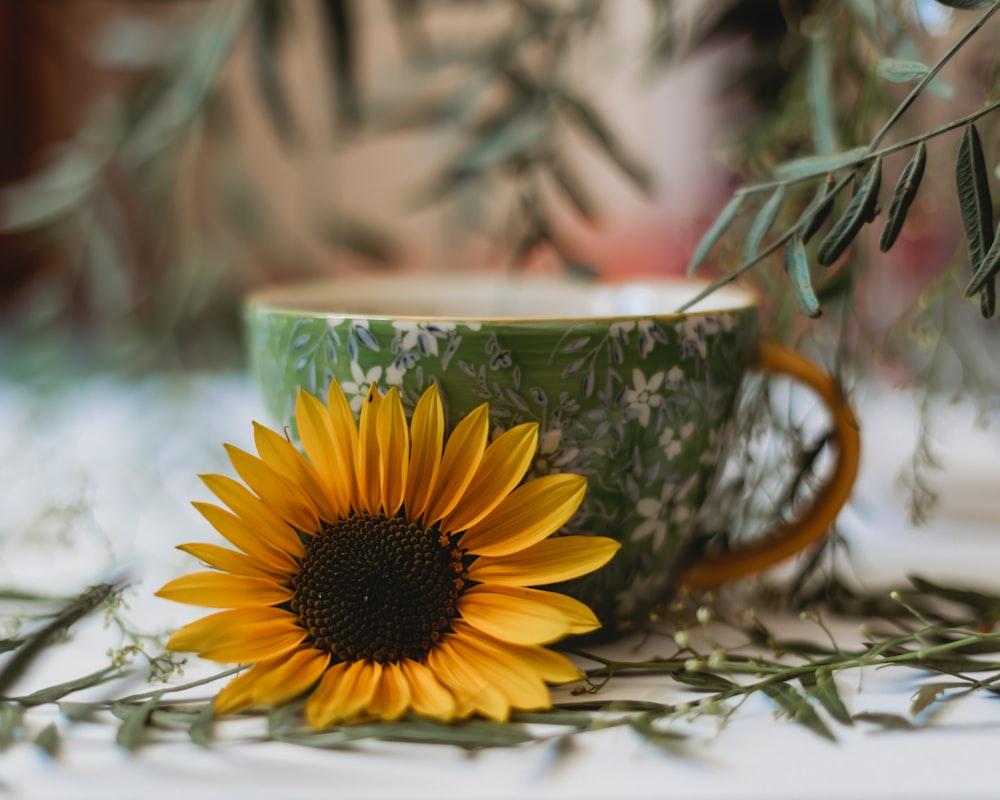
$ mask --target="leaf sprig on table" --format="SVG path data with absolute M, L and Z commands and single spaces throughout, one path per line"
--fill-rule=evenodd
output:
M 829 607 L 801 612 L 811 634 L 802 638 L 779 637 L 754 610 L 725 610 L 682 600 L 667 610 L 681 627 L 650 627 L 644 643 L 668 646 L 669 655 L 629 660 L 607 657 L 601 648 L 570 650 L 585 668 L 586 678 L 547 711 L 515 714 L 505 723 L 476 719 L 449 725 L 410 716 L 398 722 L 335 726 L 318 732 L 305 725 L 299 700 L 268 712 L 251 712 L 235 719 L 215 720 L 211 698 L 192 694 L 236 673 L 237 667 L 187 683 L 163 682 L 166 671 L 152 668 L 158 657 L 150 658 L 145 673 L 157 685 L 145 691 L 121 695 L 104 690 L 102 699 L 78 699 L 73 696 L 99 686 L 122 687 L 136 675 L 121 659 L 111 658 L 104 669 L 29 693 L 17 694 L 16 684 L 48 649 L 61 648 L 77 623 L 102 609 L 120 623 L 121 583 L 100 584 L 56 606 L 53 598 L 9 592 L 0 595 L 9 604 L 16 599 L 30 630 L 0 639 L 0 750 L 26 741 L 56 756 L 73 725 L 115 725 L 115 742 L 127 751 L 187 739 L 201 746 L 252 741 L 275 741 L 316 748 L 346 748 L 370 741 L 450 745 L 472 751 L 490 747 L 551 744 L 564 751 L 579 735 L 612 727 L 626 727 L 647 744 L 683 754 L 685 742 L 694 738 L 692 723 L 706 718 L 723 728 L 752 697 L 767 697 L 780 717 L 803 726 L 824 739 L 836 742 L 839 728 L 862 724 L 885 730 L 917 730 L 935 725 L 935 711 L 967 696 L 984 692 L 1000 696 L 1000 632 L 993 630 L 1000 617 L 1000 595 L 940 585 L 915 576 L 907 590 L 868 596 L 844 593 Z M 908 668 L 934 680 L 915 683 L 908 714 L 852 709 L 839 688 L 846 676 L 872 668 Z M 849 619 L 861 624 L 862 642 L 854 647 L 841 646 L 824 617 L 842 622 Z M 45 706 L 58 710 L 60 718 L 36 730 L 30 713 Z M 660 680 L 663 693 L 679 698 L 666 703 L 646 700 L 650 677 Z M 146 635 L 119 628 L 132 647 Z M 246 718 L 257 719 L 247 734 Z M 642 677 L 641 690 L 631 679 Z

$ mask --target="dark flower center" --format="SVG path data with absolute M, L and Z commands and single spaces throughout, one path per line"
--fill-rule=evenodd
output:
M 449 536 L 397 517 L 360 513 L 333 524 L 324 523 L 320 534 L 306 542 L 306 552 L 294 581 L 291 608 L 316 645 L 343 661 L 368 660 L 385 663 L 406 659 L 423 660 L 457 615 L 457 602 L 467 584 L 461 551 L 454 547 Z

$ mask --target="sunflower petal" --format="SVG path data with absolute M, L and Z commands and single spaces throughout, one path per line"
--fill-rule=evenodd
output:
M 444 722 L 451 722 L 456 717 L 456 704 L 454 695 L 441 683 L 430 669 L 422 663 L 409 659 L 405 659 L 399 662 L 399 666 L 409 685 L 411 696 L 411 704 L 414 710 L 422 716 Z
M 433 490 L 424 519 L 426 524 L 431 525 L 450 513 L 459 501 L 475 474 L 485 451 L 488 434 L 488 406 L 484 403 L 468 414 L 453 430 L 445 446 L 436 484 Z
M 306 703 L 305 714 L 308 724 L 315 729 L 322 729 L 338 720 L 331 705 L 334 694 L 338 691 L 347 668 L 347 663 L 339 662 L 329 666 L 323 675 L 318 685 L 311 693 Z
M 319 518 L 315 506 L 306 493 L 263 461 L 249 453 L 234 446 L 226 444 L 225 448 L 235 469 L 248 487 L 272 510 L 283 520 L 300 531 L 313 534 L 320 530 Z
M 473 628 L 461 620 L 454 620 L 453 625 L 454 633 L 466 636 L 473 636 L 480 642 L 496 651 L 502 651 L 502 659 L 513 664 L 520 670 L 534 672 L 544 681 L 555 684 L 566 683 L 584 678 L 584 673 L 565 656 L 546 647 L 538 645 L 519 645 L 508 642 L 500 642 Z
M 269 570 L 289 575 L 297 571 L 298 563 L 289 553 L 273 545 L 249 526 L 247 522 L 236 515 L 214 504 L 201 502 L 191 503 L 225 539 L 245 553 L 250 558 Z
M 384 721 L 395 721 L 402 717 L 410 707 L 412 695 L 408 681 L 397 663 L 385 663 L 381 671 L 381 675 L 372 699 L 365 710 L 373 716 Z
M 520 644 L 539 644 L 552 642 L 570 633 L 570 625 L 564 614 L 544 598 L 535 597 L 526 593 L 536 590 L 526 590 L 516 587 L 476 585 L 468 589 L 459 600 L 460 616 L 477 629 L 502 641 L 509 641 Z
M 304 390 L 300 390 L 296 399 L 295 416 L 301 443 L 326 493 L 338 519 L 347 516 L 351 510 L 354 454 L 349 438 L 345 441 L 342 430 L 338 433 L 337 427 L 328 410 L 321 401 Z
M 382 397 L 376 385 L 372 383 L 361 410 L 359 425 L 359 441 L 356 460 L 359 509 L 372 514 L 378 513 L 381 505 L 381 489 L 379 447 L 377 431 L 378 412 L 382 402 Z
M 409 460 L 409 436 L 405 414 L 396 387 L 392 387 L 387 393 L 380 406 L 376 423 L 380 468 L 380 486 L 383 510 L 387 516 L 394 516 L 403 504 Z
M 267 578 L 251 577 L 215 572 L 198 572 L 179 577 L 169 582 L 154 594 L 159 597 L 191 605 L 216 608 L 235 608 L 259 606 L 273 606 L 291 600 L 293 594 L 292 590 Z
M 309 498 L 317 510 L 321 519 L 332 522 L 339 518 L 313 467 L 288 439 L 276 432 L 254 421 L 254 440 L 260 458 L 272 468 L 302 490 Z
M 322 676 L 330 661 L 330 654 L 310 648 L 295 651 L 287 658 L 274 663 L 260 678 L 252 688 L 253 705 L 257 707 L 271 707 L 283 704 L 303 694 Z
M 223 716 L 238 713 L 245 710 L 253 705 L 253 688 L 257 681 L 266 670 L 261 669 L 259 665 L 239 674 L 220 690 L 213 703 L 213 711 L 216 716 Z
M 518 552 L 504 556 L 480 556 L 469 566 L 469 578 L 480 583 L 501 584 L 515 586 L 537 586 L 569 580 L 591 572 L 606 564 L 621 547 L 620 543 L 607 537 L 587 536 L 566 536 L 544 540 Z
M 336 380 L 332 380 L 328 389 L 327 404 L 328 414 L 335 441 L 339 446 L 341 465 L 341 479 L 347 490 L 350 508 L 358 508 L 358 489 L 355 471 L 356 456 L 359 446 L 359 438 L 357 422 L 349 402 L 340 385 Z
M 505 696 L 494 686 L 490 684 L 480 672 L 454 649 L 454 635 L 449 635 L 428 653 L 428 667 L 456 696 L 458 715 L 464 717 L 469 713 L 478 712 L 490 719 L 505 722 L 509 716 L 510 708 Z
M 184 626 L 173 634 L 167 642 L 167 648 L 175 651 L 196 652 L 206 659 L 231 663 L 251 663 L 275 658 L 293 649 L 305 638 L 306 632 L 296 624 L 296 617 L 289 612 L 270 607 L 249 607 L 215 613 Z
M 350 664 L 343 680 L 338 687 L 339 691 L 334 696 L 333 703 L 338 719 L 348 721 L 356 717 L 368 707 L 377 689 L 380 680 L 383 667 L 379 662 L 357 661 Z
M 247 555 L 218 545 L 206 543 L 185 543 L 177 546 L 177 549 L 189 554 L 206 565 L 220 571 L 232 574 L 253 577 L 280 578 L 287 574 Z
M 430 494 L 435 484 L 442 456 L 445 431 L 443 409 L 437 384 L 432 384 L 423 394 L 415 407 L 410 424 L 411 436 L 411 453 L 404 500 L 404 505 L 407 516 L 411 521 L 419 518 L 426 509 Z
M 488 516 L 464 533 L 459 545 L 473 554 L 484 556 L 502 556 L 517 552 L 542 540 L 558 530 L 570 520 L 582 501 L 586 491 L 586 478 L 576 474 L 567 473 L 545 476 L 531 480 L 514 490 Z
M 495 687 L 503 694 L 511 707 L 521 710 L 543 710 L 551 707 L 551 698 L 547 687 L 538 675 L 530 671 L 520 670 L 506 659 L 506 653 L 502 646 L 497 647 L 470 631 L 470 635 L 456 634 L 451 639 L 456 655 L 466 660 Z
M 253 530 L 275 548 L 297 557 L 304 555 L 304 547 L 295 530 L 244 486 L 231 478 L 221 475 L 201 475 L 201 479 L 212 492 Z
M 456 532 L 465 530 L 480 521 L 503 501 L 524 477 L 537 449 L 538 433 L 538 423 L 526 423 L 515 427 L 498 436 L 486 449 L 474 476 L 452 512 L 441 521 L 441 529 L 446 532 Z

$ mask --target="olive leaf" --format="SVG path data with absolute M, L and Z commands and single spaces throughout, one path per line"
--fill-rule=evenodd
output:
M 838 153 L 817 155 L 804 157 L 785 162 L 775 168 L 773 175 L 775 179 L 782 180 L 794 179 L 812 175 L 819 175 L 847 167 L 864 160 L 867 150 L 863 145 Z
M 998 227 L 997 234 L 993 237 L 993 241 L 973 275 L 963 295 L 968 298 L 983 290 L 992 282 L 1000 269 L 1000 227 Z
M 926 165 L 926 146 L 925 142 L 920 142 L 911 158 L 901 173 L 894 190 L 886 221 L 880 240 L 880 250 L 885 253 L 893 246 L 902 228 L 908 211 L 919 187 Z
M 157 692 L 144 702 L 136 706 L 119 703 L 114 704 L 112 711 L 123 720 L 116 734 L 116 743 L 129 752 L 136 750 L 147 738 L 147 729 L 153 712 L 159 703 L 162 692 Z
M 61 748 L 61 736 L 58 728 L 55 723 L 50 723 L 42 729 L 34 739 L 34 744 L 50 757 L 53 758 L 57 757 Z
M 291 145 L 297 140 L 297 132 L 290 107 L 281 86 L 279 70 L 281 44 L 288 22 L 286 16 L 289 6 L 279 0 L 257 0 L 257 21 L 253 43 L 253 67 L 260 97 L 270 116 L 273 126 L 284 144 Z
M 887 57 L 880 60 L 877 66 L 877 73 L 887 80 L 894 82 L 913 82 L 923 79 L 930 71 L 930 67 L 920 62 L 896 59 Z
M 786 684 L 770 684 L 763 687 L 763 691 L 786 713 L 789 719 L 807 728 L 823 738 L 835 742 L 836 738 L 828 726 L 817 713 L 811 704 L 808 697 L 804 696 L 792 687 Z
M 995 0 L 936 0 L 939 4 L 961 10 L 975 10 L 989 6 L 994 4 Z
M 743 258 L 746 263 L 752 261 L 757 257 L 762 239 L 773 225 L 781 207 L 785 192 L 784 185 L 780 184 L 774 191 L 761 208 L 751 227 L 745 242 Z
M 844 212 L 824 239 L 820 244 L 817 256 L 819 263 L 824 266 L 830 266 L 837 260 L 851 243 L 864 224 L 871 219 L 877 207 L 878 195 L 881 179 L 882 158 L 878 157 L 872 164 Z
M 796 223 L 796 227 L 800 232 L 803 243 L 808 243 L 817 230 L 823 225 L 833 208 L 833 196 L 830 192 L 830 188 L 833 183 L 833 174 L 829 173 L 826 178 L 820 185 L 810 202 L 803 211 Z
M 687 269 L 687 274 L 692 277 L 708 254 L 711 249 L 735 218 L 746 196 L 745 194 L 736 194 L 731 198 L 715 220 L 699 241 L 694 250 Z
M 788 242 L 785 248 L 784 266 L 789 278 L 793 293 L 800 310 L 804 315 L 814 318 L 821 316 L 821 309 L 811 283 L 804 242 L 801 236 L 793 236 Z
M 959 150 L 956 163 L 956 180 L 959 204 L 963 221 L 971 266 L 974 272 L 978 269 L 991 245 L 993 237 L 992 218 L 992 204 L 988 175 L 979 134 L 974 124 L 969 124 L 966 128 Z

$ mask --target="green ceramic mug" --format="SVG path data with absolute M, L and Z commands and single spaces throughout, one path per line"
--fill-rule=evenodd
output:
M 587 498 L 563 532 L 607 535 L 623 543 L 615 559 L 598 572 L 558 588 L 590 604 L 606 627 L 619 629 L 646 614 L 681 584 L 705 589 L 773 565 L 822 537 L 849 495 L 857 471 L 859 439 L 855 417 L 830 378 L 808 362 L 782 348 L 758 342 L 757 306 L 752 295 L 730 288 L 719 290 L 684 313 L 674 312 L 702 287 L 684 280 L 623 284 L 588 284 L 559 279 L 440 277 L 344 278 L 270 289 L 251 296 L 245 310 L 251 359 L 271 421 L 294 432 L 295 397 L 300 386 L 324 399 L 331 379 L 339 381 L 357 412 L 370 384 L 398 387 L 408 414 L 431 381 L 439 384 L 450 426 L 482 402 L 488 402 L 495 432 L 522 422 L 539 424 L 539 448 L 530 475 L 572 471 L 588 478 Z M 715 470 L 732 438 L 734 411 L 744 376 L 750 369 L 787 375 L 812 387 L 831 412 L 837 461 L 807 510 L 793 523 L 737 550 L 691 556 L 698 515 Z

